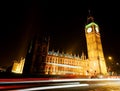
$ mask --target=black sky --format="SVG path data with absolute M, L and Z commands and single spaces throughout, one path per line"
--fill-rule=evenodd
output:
M 101 34 L 101 40 L 102 40 L 105 57 L 109 56 L 113 56 L 115 59 L 120 61 L 120 48 L 119 50 L 120 45 L 119 22 L 120 21 L 119 16 L 119 7 L 118 2 L 114 2 L 110 1 L 106 3 L 100 0 L 92 1 L 78 0 L 66 0 L 59 0 L 61 1 L 55 0 L 54 1 L 48 0 L 32 0 L 24 1 L 19 0 L 15 1 L 7 1 L 3 3 L 3 6 L 1 12 L 3 21 L 2 23 L 5 27 L 6 28 L 1 28 L 0 39 L 1 42 L 0 47 L 0 65 L 5 66 L 9 66 L 12 64 L 13 60 L 18 59 L 23 56 L 24 57 L 25 57 L 28 44 L 28 43 L 31 39 L 36 33 L 42 34 L 44 32 L 50 35 L 50 50 L 54 49 L 55 51 L 59 50 L 62 51 L 71 52 L 77 54 L 81 54 L 82 51 L 86 52 L 86 44 L 84 30 L 88 13 L 88 10 L 91 10 L 91 14 L 93 15 L 95 22 L 99 25 Z

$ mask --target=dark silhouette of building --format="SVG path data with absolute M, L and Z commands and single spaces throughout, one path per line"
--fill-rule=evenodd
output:
M 41 74 L 44 74 L 44 70 L 45 62 L 48 52 L 49 44 L 49 37 L 43 36 L 35 36 L 31 42 L 30 42 L 29 46 L 25 60 L 24 69 L 23 70 L 23 74 L 39 74 L 37 73 Z

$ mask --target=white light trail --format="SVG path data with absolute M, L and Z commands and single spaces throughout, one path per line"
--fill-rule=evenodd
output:
M 63 88 L 78 87 L 85 86 L 89 86 L 89 84 L 77 84 L 75 85 L 71 84 L 73 85 L 69 85 L 57 86 L 53 86 L 41 87 L 28 88 L 24 89 L 12 90 L 10 91 L 32 91 L 36 90 L 34 91 L 39 90 L 45 90 L 52 89 L 56 89 L 60 88 L 58 89 Z

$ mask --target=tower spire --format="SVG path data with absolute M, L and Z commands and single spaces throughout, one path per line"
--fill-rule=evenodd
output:
M 90 8 L 88 11 L 87 24 L 95 21 L 94 20 L 94 19 L 92 15 L 91 14 Z
M 91 16 L 90 9 L 88 11 L 88 15 Z

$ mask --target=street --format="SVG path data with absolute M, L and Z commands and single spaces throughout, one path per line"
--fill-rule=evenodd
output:
M 56 91 L 57 90 L 57 91 L 120 91 L 120 82 L 100 82 L 100 83 L 96 83 L 96 84 L 89 84 L 89 85 L 86 84 L 86 85 L 85 84 L 83 86 L 81 85 L 81 86 L 75 86 L 75 87 L 74 86 L 73 87 L 71 86 L 71 87 L 66 87 L 66 88 L 63 87 L 63 88 L 61 88 L 59 87 L 59 88 L 52 88 L 51 90 L 50 88 L 47 89 L 45 90 L 44 91 Z M 41 90 L 38 90 L 38 91 L 41 91 Z M 42 90 L 43 91 L 43 90 Z
M 5 90 L 10 91 L 56 91 L 54 90 L 61 91 L 120 91 L 120 79 L 51 79 L 47 80 L 49 79 L 42 80 L 40 79 L 39 81 L 39 78 L 36 78 L 32 80 L 33 81 L 27 79 L 26 81 L 25 79 L 19 80 L 21 79 L 14 81 L 13 82 L 13 78 L 11 82 L 9 79 L 9 82 L 5 81 L 6 82 L 1 81 L 0 89 L 3 91 Z

